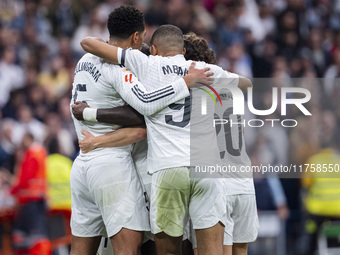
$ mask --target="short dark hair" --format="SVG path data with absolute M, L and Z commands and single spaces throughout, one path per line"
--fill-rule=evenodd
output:
M 109 14 L 108 19 L 107 25 L 111 38 L 114 37 L 123 39 L 127 39 L 130 36 L 137 31 L 139 32 L 143 32 L 145 28 L 144 21 L 144 17 L 143 13 L 136 8 L 132 6 L 125 5 L 115 9 Z
M 163 25 L 159 27 L 158 27 L 153 34 L 150 42 L 151 46 L 153 44 L 165 48 L 163 49 L 167 49 L 175 47 L 181 50 L 184 48 L 183 33 L 181 29 L 173 25 Z
M 213 50 L 209 48 L 209 44 L 204 38 L 197 36 L 195 33 L 191 32 L 184 35 L 184 47 L 186 48 L 186 52 L 185 56 L 186 60 L 203 61 L 209 64 L 215 64 L 216 62 L 216 56 Z

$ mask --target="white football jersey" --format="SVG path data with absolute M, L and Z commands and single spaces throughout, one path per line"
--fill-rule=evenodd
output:
M 148 170 L 151 174 L 161 169 L 184 166 L 190 166 L 190 157 L 191 153 L 190 148 L 190 112 L 191 110 L 190 97 L 187 97 L 172 104 L 155 114 L 146 117 L 148 141 Z M 118 62 L 131 70 L 140 80 L 146 86 L 151 89 L 156 89 L 161 84 L 170 83 L 187 74 L 192 61 L 186 61 L 182 54 L 171 57 L 151 56 L 148 57 L 139 51 L 130 49 L 124 50 L 118 48 Z M 220 67 L 213 65 L 209 65 L 203 62 L 197 62 L 196 68 L 210 67 L 214 74 L 213 78 L 229 78 L 230 85 L 238 86 L 238 75 L 226 72 Z M 217 152 L 217 143 L 215 138 L 216 146 L 212 145 L 212 148 L 216 147 Z
M 183 79 L 178 79 L 171 84 L 163 86 L 160 82 L 157 88 L 146 91 L 145 88 L 129 70 L 121 66 L 111 64 L 91 54 L 86 54 L 80 60 L 75 68 L 71 105 L 77 101 L 84 101 L 92 108 L 111 108 L 126 105 L 125 101 L 142 114 L 147 115 L 151 114 L 164 108 L 170 103 L 174 102 L 189 95 L 189 92 Z M 120 127 L 116 125 L 95 122 L 83 121 L 79 121 L 73 117 L 75 127 L 78 139 L 84 138 L 80 131 L 83 129 L 96 136 L 102 135 L 114 131 Z M 80 153 L 80 157 L 84 159 L 89 159 L 101 154 L 112 153 L 116 157 L 122 157 L 125 155 L 130 155 L 131 149 L 131 145 L 122 147 L 98 148 L 88 153 L 84 154 Z
M 131 154 L 135 165 L 135 167 L 143 183 L 148 194 L 150 194 L 151 184 L 151 175 L 147 173 L 147 150 L 148 152 L 147 138 L 143 140 L 138 142 L 134 144 L 133 149 Z
M 215 119 L 222 119 L 229 122 L 228 123 L 216 125 L 217 138 L 222 164 L 228 166 L 229 169 L 236 172 L 224 172 L 227 195 L 255 194 L 254 184 L 253 182 L 252 173 L 248 172 L 243 172 L 245 167 L 251 167 L 251 162 L 246 151 L 244 137 L 244 119 L 243 115 L 233 115 L 233 96 L 228 89 L 222 89 L 218 92 L 222 102 L 222 106 L 218 105 L 215 108 Z

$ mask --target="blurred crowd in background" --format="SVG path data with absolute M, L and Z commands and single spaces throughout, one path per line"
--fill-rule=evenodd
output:
M 307 88 L 313 96 L 306 106 L 313 115 L 306 117 L 297 109 L 290 108 L 287 116 L 281 116 L 279 110 L 269 117 L 273 119 L 294 118 L 299 122 L 296 128 L 284 128 L 280 125 L 246 129 L 247 149 L 253 164 L 287 165 L 291 163 L 298 165 L 306 163 L 309 158 L 327 147 L 334 147 L 335 135 L 340 133 L 340 84 L 338 79 L 340 75 L 340 1 L 332 0 L 153 0 L 131 1 L 107 0 L 0 0 L 0 185 L 0 210 L 6 203 L 13 204 L 9 200 L 8 189 L 23 156 L 23 136 L 31 132 L 36 142 L 44 146 L 48 155 L 58 154 L 73 161 L 78 151 L 78 144 L 69 108 L 73 76 L 76 63 L 84 53 L 79 41 L 86 36 L 97 36 L 105 40 L 109 37 L 106 25 L 107 16 L 115 8 L 123 4 L 131 4 L 142 10 L 145 15 L 147 35 L 144 42 L 148 43 L 154 30 L 160 25 L 169 23 L 180 27 L 184 33 L 191 31 L 205 38 L 216 53 L 218 65 L 229 71 L 251 78 L 269 78 L 282 79 L 278 86 L 295 86 Z M 259 178 L 255 180 L 259 211 L 273 211 L 284 224 L 277 231 L 285 241 L 280 247 L 282 254 L 313 254 L 306 251 L 309 246 L 306 236 L 308 213 L 304 207 L 303 196 L 305 190 L 300 179 Z M 255 80 L 253 101 L 256 109 L 270 109 L 273 83 Z M 252 254 L 265 254 L 265 251 L 257 252 L 254 246 Z M 262 118 L 249 115 L 250 118 Z M 266 243 L 260 249 L 266 249 Z

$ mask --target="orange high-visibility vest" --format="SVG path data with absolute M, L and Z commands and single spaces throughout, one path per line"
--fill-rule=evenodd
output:
M 45 199 L 46 195 L 46 164 L 47 154 L 45 149 L 40 145 L 34 144 L 26 151 L 24 155 L 18 170 L 16 178 L 16 185 L 12 189 L 11 193 L 17 197 L 19 203 L 25 203 L 31 201 L 37 201 L 41 199 Z

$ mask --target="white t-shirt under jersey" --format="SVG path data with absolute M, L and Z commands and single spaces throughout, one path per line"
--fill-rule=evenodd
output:
M 91 54 L 85 54 L 79 61 L 75 69 L 71 105 L 77 101 L 84 101 L 92 108 L 111 108 L 126 105 L 126 102 L 142 114 L 149 115 L 164 108 L 170 103 L 174 102 L 189 95 L 189 92 L 183 79 L 178 79 L 169 85 L 160 83 L 152 88 L 148 87 L 148 92 L 145 88 L 129 70 L 121 66 L 111 64 Z M 102 135 L 116 130 L 120 127 L 116 125 L 95 122 L 83 121 L 79 121 L 73 117 L 75 127 L 78 139 L 82 139 L 81 129 L 83 129 L 96 136 Z M 131 149 L 131 145 L 122 147 L 98 148 L 88 153 L 84 154 L 80 153 L 79 157 L 83 159 L 91 159 L 97 155 L 112 154 L 116 157 L 124 157 L 124 155 L 130 155 Z
M 155 114 L 144 117 L 147 125 L 148 145 L 148 171 L 151 173 L 162 169 L 183 166 L 190 166 L 190 98 L 188 97 L 172 104 Z M 118 62 L 131 70 L 140 80 L 143 84 L 149 88 L 154 89 L 161 84 L 167 84 L 187 74 L 191 61 L 186 61 L 183 55 L 177 55 L 172 57 L 150 56 L 149 57 L 137 50 L 127 49 L 128 50 L 118 49 Z M 214 72 L 214 78 L 228 78 L 230 85 L 237 86 L 239 81 L 238 75 L 227 72 L 215 65 L 209 65 L 203 62 L 197 62 L 196 68 L 210 67 L 212 72 Z M 215 146 L 211 146 L 217 148 L 217 141 Z

